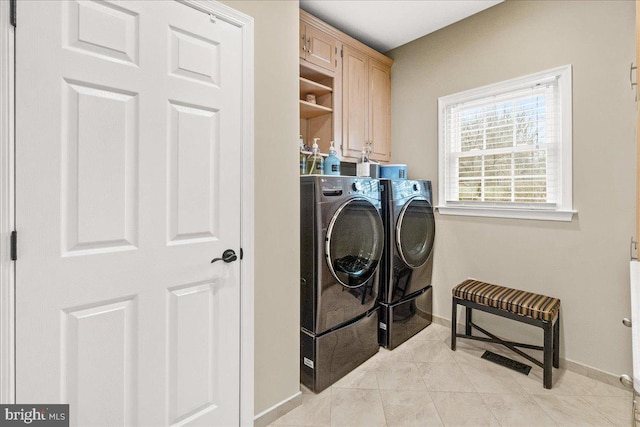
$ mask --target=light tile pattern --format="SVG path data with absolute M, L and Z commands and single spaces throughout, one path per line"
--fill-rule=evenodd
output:
M 439 324 L 433 324 L 393 351 L 383 350 L 328 389 L 317 395 L 303 388 L 303 404 L 276 420 L 271 426 L 308 427 L 357 427 L 492 426 L 631 426 L 631 392 L 564 369 L 553 369 L 553 389 L 547 390 L 542 387 L 542 369 L 534 365 L 528 376 L 516 372 L 480 358 L 485 349 L 531 365 L 528 361 L 497 345 L 461 339 L 457 343 L 457 352 L 449 349 L 449 329 Z M 534 357 L 540 357 L 538 352 L 533 352 Z

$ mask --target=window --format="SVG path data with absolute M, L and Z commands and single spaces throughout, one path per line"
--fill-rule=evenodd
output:
M 574 212 L 572 208 L 571 131 L 571 66 L 566 66 L 439 98 L 439 213 L 448 214 L 570 221 Z

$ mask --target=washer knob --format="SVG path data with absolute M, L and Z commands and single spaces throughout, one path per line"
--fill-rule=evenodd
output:
M 419 187 L 417 183 L 415 183 L 414 182 L 413 187 L 414 192 L 418 192 L 419 191 Z
M 362 185 L 360 181 L 355 181 L 352 185 L 353 190 L 357 192 L 362 190 Z

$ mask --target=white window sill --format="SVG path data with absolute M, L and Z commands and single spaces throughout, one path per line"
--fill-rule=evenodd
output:
M 436 208 L 441 215 L 448 215 L 471 216 L 484 217 L 503 218 L 520 219 L 537 220 L 558 221 L 571 222 L 573 215 L 578 212 L 573 210 L 567 211 L 531 209 L 515 209 L 487 207 L 451 206 L 437 206 Z

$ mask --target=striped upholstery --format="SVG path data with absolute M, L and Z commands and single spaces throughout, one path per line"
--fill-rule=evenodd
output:
M 560 305 L 559 299 L 524 291 L 491 284 L 471 279 L 461 283 L 452 289 L 453 297 L 464 300 L 472 301 L 479 304 L 501 309 L 517 314 L 545 321 L 553 321 L 559 311 Z

